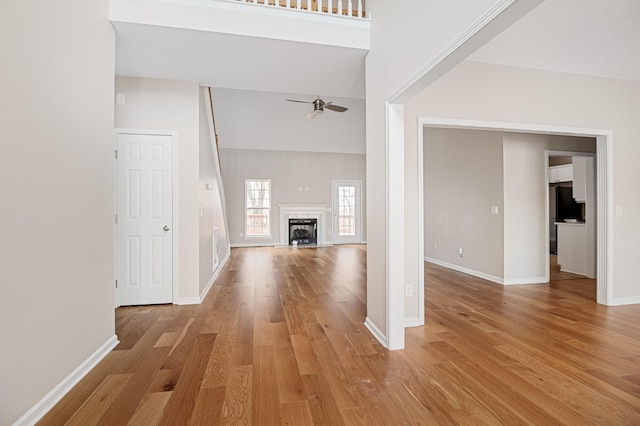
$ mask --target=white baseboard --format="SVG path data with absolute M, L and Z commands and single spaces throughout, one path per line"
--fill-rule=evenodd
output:
M 174 299 L 173 304 L 178 305 L 191 305 L 198 304 L 202 303 L 200 297 L 195 296 L 197 297 L 186 297 L 178 298 Z
M 503 278 L 498 277 L 488 274 L 470 269 L 457 265 L 435 259 L 426 257 L 425 256 L 424 260 L 431 263 L 450 269 L 470 275 L 503 285 L 505 285 Z
M 100 347 L 59 383 L 28 411 L 19 419 L 14 424 L 14 426 L 21 426 L 34 425 L 82 379 L 87 374 L 119 343 L 116 335 L 113 335 Z
M 277 244 L 273 242 L 265 242 L 263 243 L 249 243 L 231 244 L 230 247 L 235 248 L 256 247 L 272 247 Z
M 219 265 L 209 282 L 207 284 L 204 290 L 201 292 L 200 297 L 200 301 L 203 301 L 221 272 L 224 267 L 230 256 L 230 249 L 229 249 L 225 257 Z
M 387 340 L 385 335 L 381 332 L 371 320 L 367 317 L 365 320 L 364 325 L 383 346 L 383 347 L 388 348 Z
M 504 285 L 515 285 L 536 284 L 545 284 L 550 281 L 544 276 L 540 277 L 530 277 L 522 278 L 504 279 Z
M 610 306 L 618 306 L 636 304 L 640 304 L 640 297 L 634 297 L 614 298 L 613 302 Z
M 405 319 L 404 323 L 405 327 L 414 327 L 423 326 L 424 324 L 424 318 L 414 317 L 412 318 L 405 318 Z

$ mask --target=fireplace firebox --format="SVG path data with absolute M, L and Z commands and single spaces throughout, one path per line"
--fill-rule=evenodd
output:
M 305 218 L 289 218 L 289 245 L 317 245 L 317 219 Z

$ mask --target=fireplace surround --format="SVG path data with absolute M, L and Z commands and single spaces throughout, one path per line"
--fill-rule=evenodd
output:
M 291 242 L 289 236 L 289 219 L 316 219 L 316 245 L 323 245 L 327 244 L 326 233 L 326 214 L 331 212 L 330 204 L 278 204 L 280 212 L 279 229 L 280 232 L 279 245 L 284 246 L 289 246 Z

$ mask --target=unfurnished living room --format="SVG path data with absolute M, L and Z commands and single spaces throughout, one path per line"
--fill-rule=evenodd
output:
M 1 317 L 0 424 L 257 424 L 270 425 L 469 424 L 640 425 L 640 284 L 636 271 L 640 200 L 636 119 L 640 104 L 640 4 L 627 0 L 456 0 L 451 2 L 358 0 L 106 0 L 9 3 L 1 5 L 3 122 L 5 129 L 1 217 L 4 221 L 2 279 L 6 293 Z

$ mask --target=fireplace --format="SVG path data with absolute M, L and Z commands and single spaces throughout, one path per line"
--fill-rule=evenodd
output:
M 313 218 L 289 218 L 289 245 L 317 245 L 317 219 Z
M 305 220 L 314 219 L 316 223 L 315 231 L 316 233 L 314 237 L 316 241 L 313 245 L 321 246 L 327 244 L 327 240 L 325 232 L 325 223 L 327 223 L 327 215 L 331 220 L 331 207 L 327 204 L 278 204 L 279 210 L 279 246 L 290 247 L 292 243 L 290 232 L 290 225 L 289 221 L 293 219 L 301 219 Z

